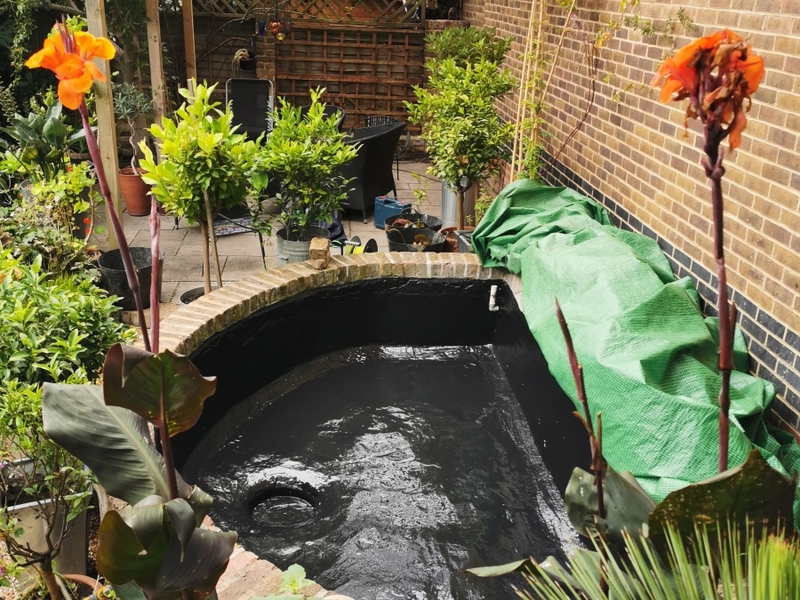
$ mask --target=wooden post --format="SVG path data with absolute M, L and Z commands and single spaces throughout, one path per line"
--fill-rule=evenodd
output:
M 98 82 L 94 83 L 95 108 L 98 130 L 98 143 L 111 195 L 112 203 L 117 214 L 121 216 L 121 210 L 119 180 L 119 169 L 114 111 L 111 83 L 111 73 L 108 61 L 95 58 L 94 62 L 106 78 L 104 83 Z M 107 36 L 107 31 L 104 6 L 104 0 L 85 0 L 88 29 L 94 36 Z M 117 249 L 118 244 L 112 227 L 107 227 L 108 243 L 109 249 Z
M 153 102 L 154 122 L 160 125 L 166 109 L 166 93 L 164 79 L 160 18 L 158 7 L 158 0 L 145 0 L 145 5 L 147 24 L 147 35 Z
M 187 81 L 196 78 L 197 73 L 196 66 L 195 43 L 193 12 L 193 0 L 183 0 L 182 5 L 183 26 L 185 59 L 186 67 L 185 69 Z

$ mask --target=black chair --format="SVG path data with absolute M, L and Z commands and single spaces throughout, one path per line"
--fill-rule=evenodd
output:
M 396 186 L 392 166 L 398 142 L 406 124 L 398 121 L 396 123 L 371 126 L 354 129 L 346 143 L 361 145 L 355 158 L 338 170 L 338 174 L 346 178 L 353 178 L 345 205 L 348 209 L 361 209 L 364 223 L 367 223 L 367 209 L 373 207 L 377 196 L 386 195 L 390 190 L 397 197 Z
M 360 128 L 387 125 L 395 125 L 402 122 L 390 116 L 376 116 L 368 116 L 356 122 L 348 131 L 348 135 L 353 135 L 355 130 Z M 397 178 L 399 178 L 399 165 L 400 155 L 405 152 L 409 148 L 411 136 L 410 131 L 406 128 L 405 137 L 405 143 L 402 148 L 396 149 L 394 156 L 396 166 Z
M 256 140 L 260 134 L 267 134 L 272 130 L 271 113 L 274 105 L 273 94 L 273 85 L 271 81 L 266 79 L 253 79 L 233 78 L 227 80 L 225 88 L 226 104 L 230 101 L 234 125 L 239 125 L 238 132 L 245 133 L 248 140 Z
M 339 116 L 336 124 L 341 132 L 342 125 L 346 116 L 345 110 L 337 106 L 329 104 L 325 104 L 323 111 L 325 117 L 330 117 L 338 114 Z M 305 118 L 311 106 L 306 105 L 301 107 L 301 117 Z

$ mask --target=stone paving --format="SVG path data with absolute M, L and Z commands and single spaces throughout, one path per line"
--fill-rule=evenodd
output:
M 165 254 L 161 302 L 167 306 L 162 307 L 162 317 L 171 312 L 172 305 L 180 305 L 179 297 L 183 292 L 203 285 L 201 244 L 202 238 L 198 224 L 190 225 L 182 220 L 178 229 L 174 229 L 174 219 L 165 215 L 161 219 L 161 251 Z M 264 270 L 258 239 L 254 232 L 217 237 L 223 284 L 232 282 Z M 437 216 L 441 216 L 441 185 L 439 181 L 426 175 L 427 164 L 419 162 L 401 162 L 399 166 L 399 178 L 395 169 L 396 186 L 399 200 L 410 203 L 423 213 Z M 357 236 L 364 242 L 371 238 L 377 240 L 379 252 L 389 251 L 385 232 L 375 227 L 372 212 L 367 212 L 368 222 L 363 223 L 360 211 L 346 211 L 343 226 L 348 239 Z M 133 217 L 123 213 L 123 224 L 129 245 L 150 247 L 149 217 Z M 275 250 L 275 239 L 274 234 L 264 245 L 267 269 L 279 266 Z M 417 202 L 413 190 L 427 187 L 427 198 L 421 203 Z M 212 257 L 212 286 L 217 276 Z M 419 183 L 413 173 L 418 173 L 421 177 Z M 99 218 L 99 224 L 104 225 Z

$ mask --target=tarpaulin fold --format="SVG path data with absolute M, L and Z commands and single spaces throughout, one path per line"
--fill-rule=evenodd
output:
M 660 247 L 649 237 L 615 228 L 603 206 L 568 188 L 554 188 L 529 180 L 519 180 L 504 188 L 473 233 L 473 245 L 484 267 L 503 267 L 521 276 L 523 309 L 528 324 L 561 388 L 578 404 L 564 341 L 555 315 L 553 298 L 557 297 L 570 328 L 579 362 L 583 365 L 587 396 L 593 418 L 602 411 L 604 456 L 616 471 L 630 471 L 657 502 L 671 491 L 717 474 L 719 409 L 718 320 L 702 315 L 695 286 L 688 278 L 676 279 Z M 786 473 L 800 468 L 800 450 L 790 434 L 769 429 L 762 420 L 775 396 L 774 385 L 747 373 L 747 350 L 738 328 L 735 337 L 735 370 L 731 376 L 731 418 L 729 466 L 740 465 L 755 444 L 773 467 Z

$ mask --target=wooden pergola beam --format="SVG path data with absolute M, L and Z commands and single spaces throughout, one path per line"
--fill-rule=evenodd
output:
M 95 64 L 105 77 L 105 82 L 95 82 L 94 86 L 95 108 L 98 131 L 98 143 L 105 172 L 107 176 L 113 207 L 117 214 L 121 216 L 121 206 L 119 182 L 119 167 L 117 149 L 116 131 L 111 82 L 111 72 L 108 60 L 94 59 Z M 104 0 L 86 0 L 86 9 L 87 23 L 89 32 L 96 36 L 107 36 L 107 30 L 104 6 Z M 115 249 L 119 246 L 112 227 L 107 227 L 109 249 Z
M 145 8 L 147 23 L 147 34 L 153 104 L 154 122 L 160 125 L 166 109 L 166 94 L 163 64 L 162 46 L 158 0 L 145 0 Z
M 182 5 L 183 28 L 184 38 L 184 48 L 187 83 L 196 77 L 197 73 L 196 67 L 195 44 L 194 27 L 193 4 L 193 0 L 183 0 Z

